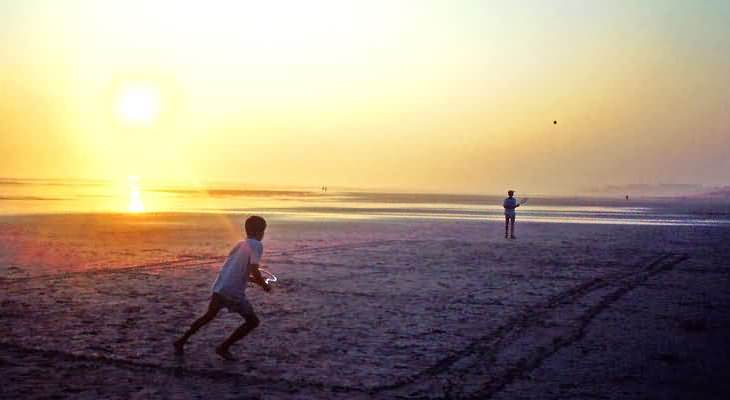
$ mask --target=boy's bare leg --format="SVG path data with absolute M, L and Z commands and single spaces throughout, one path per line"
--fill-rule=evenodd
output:
M 250 314 L 245 316 L 246 322 L 237 328 L 221 345 L 216 348 L 216 353 L 226 360 L 235 360 L 235 358 L 229 351 L 230 346 L 243 338 L 259 325 L 260 321 L 255 314 Z
M 509 216 L 505 216 L 505 238 L 509 237 L 508 236 L 508 232 L 509 224 L 510 219 Z
M 514 239 L 515 237 L 514 235 L 514 231 L 515 217 L 511 217 L 510 220 L 511 218 L 510 224 L 511 222 L 511 235 L 510 237 Z
M 179 353 L 183 353 L 183 348 L 188 339 L 201 328 L 215 318 L 222 307 L 221 303 L 217 296 L 213 295 L 209 304 L 208 310 L 202 317 L 198 318 L 184 334 L 181 338 L 174 342 L 175 350 Z

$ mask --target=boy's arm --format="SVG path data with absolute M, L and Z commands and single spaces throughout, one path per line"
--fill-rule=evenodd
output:
M 271 286 L 267 283 L 266 283 L 259 270 L 259 264 L 251 264 L 250 275 L 252 279 L 250 280 L 263 288 L 267 292 L 271 290 Z

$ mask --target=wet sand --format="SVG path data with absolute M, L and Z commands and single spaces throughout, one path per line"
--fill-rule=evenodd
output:
M 730 317 L 725 311 L 730 303 L 729 228 L 713 227 L 518 223 L 517 241 L 504 240 L 500 223 L 450 220 L 384 220 L 296 221 L 271 219 L 265 242 L 265 263 L 280 279 L 271 295 L 251 286 L 248 294 L 263 324 L 232 351 L 242 359 L 235 363 L 220 361 L 212 349 L 241 322 L 235 314 L 225 313 L 191 339 L 184 357 L 175 357 L 170 344 L 206 307 L 211 285 L 223 256 L 240 235 L 240 216 L 172 215 L 101 215 L 2 217 L 0 225 L 0 398 L 501 398 L 713 398 L 724 398 L 728 382 Z

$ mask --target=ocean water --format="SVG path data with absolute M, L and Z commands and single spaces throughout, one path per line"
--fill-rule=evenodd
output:
M 301 220 L 314 219 L 324 220 L 344 219 L 503 220 L 502 196 L 488 195 L 393 193 L 330 189 L 326 192 L 316 188 L 259 187 L 226 183 L 201 185 L 173 185 L 145 182 L 131 176 L 129 179 L 118 181 L 0 179 L 0 215 L 80 214 L 119 213 L 133 214 L 184 213 L 260 214 L 281 219 Z M 568 198 L 531 196 L 526 204 L 517 210 L 519 221 L 595 224 L 706 226 L 730 224 L 730 200 L 720 200 L 653 198 Z

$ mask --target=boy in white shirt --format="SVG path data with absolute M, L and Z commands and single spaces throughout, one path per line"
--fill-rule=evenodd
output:
M 218 355 L 227 360 L 236 360 L 229 350 L 230 346 L 247 335 L 261 323 L 251 305 L 246 298 L 245 291 L 249 279 L 263 288 L 268 293 L 271 289 L 270 285 L 263 279 L 259 270 L 259 264 L 263 251 L 262 241 L 267 224 L 263 218 L 256 216 L 251 216 L 245 222 L 245 228 L 248 239 L 238 242 L 230 252 L 213 285 L 211 299 L 206 313 L 195 321 L 182 337 L 173 343 L 177 353 L 181 354 L 188 339 L 197 331 L 216 317 L 221 308 L 226 308 L 230 311 L 239 313 L 246 321 L 239 327 L 220 345 L 215 350 Z
M 515 209 L 521 205 L 517 201 L 513 196 L 515 191 L 509 189 L 508 194 L 508 198 L 504 199 L 503 206 L 505 210 L 505 238 L 515 239 L 514 232 L 514 226 L 516 215 Z M 510 232 L 510 224 L 511 226 L 511 235 Z

